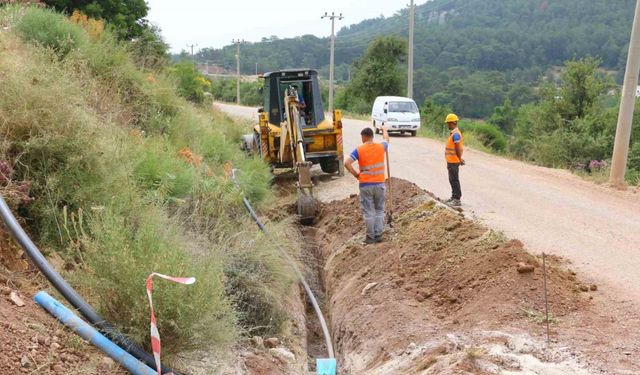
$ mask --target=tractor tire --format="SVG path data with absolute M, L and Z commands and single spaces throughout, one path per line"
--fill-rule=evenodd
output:
M 254 130 L 253 136 L 254 144 L 253 142 L 254 147 L 254 151 L 261 159 L 263 158 L 262 151 L 261 140 L 260 135 L 256 132 Z
M 338 159 L 321 159 L 320 162 L 321 169 L 324 173 L 331 174 L 339 171 L 340 167 Z

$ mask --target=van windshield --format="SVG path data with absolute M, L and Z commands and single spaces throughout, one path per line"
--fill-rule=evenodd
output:
M 389 102 L 388 107 L 388 112 L 408 112 L 413 113 L 418 112 L 418 108 L 414 102 Z

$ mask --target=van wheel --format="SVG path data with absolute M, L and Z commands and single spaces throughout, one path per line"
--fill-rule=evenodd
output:
M 417 131 L 412 131 L 411 134 L 412 137 L 415 137 L 417 133 Z
M 379 134 L 379 130 L 377 129 L 375 119 L 373 122 L 374 133 L 377 134 Z

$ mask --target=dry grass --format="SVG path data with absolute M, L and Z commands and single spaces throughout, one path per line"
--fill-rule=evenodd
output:
M 106 31 L 88 38 L 85 31 L 62 16 L 46 10 L 32 8 L 0 7 L 0 24 L 12 27 L 0 35 L 0 158 L 13 166 L 16 179 L 31 181 L 32 203 L 19 207 L 39 245 L 57 251 L 74 270 L 67 275 L 104 316 L 137 341 L 148 343 L 148 309 L 144 286 L 145 276 L 154 271 L 179 276 L 195 276 L 198 280 L 192 287 L 159 282 L 154 295 L 164 347 L 168 354 L 187 347 L 226 345 L 246 331 L 277 332 L 286 314 L 281 301 L 293 279 L 283 261 L 249 221 L 241 204 L 241 193 L 223 172 L 227 162 L 244 171 L 240 181 L 243 190 L 257 206 L 272 196 L 269 187 L 270 175 L 266 165 L 241 153 L 236 141 L 244 129 L 223 115 L 192 105 L 179 97 L 169 72 L 138 70 L 124 46 Z M 61 42 L 58 30 L 78 30 L 78 43 Z M 197 166 L 179 154 L 184 148 L 202 157 Z M 279 234 L 276 241 L 291 245 L 291 240 Z M 287 230 L 285 225 L 272 229 L 276 234 Z

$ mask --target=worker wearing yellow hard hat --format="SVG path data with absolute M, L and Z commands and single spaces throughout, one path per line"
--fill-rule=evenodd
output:
M 452 113 L 446 116 L 445 121 L 450 131 L 450 135 L 445 146 L 445 156 L 447 164 L 448 176 L 452 191 L 452 197 L 445 202 L 452 206 L 460 206 L 462 193 L 459 178 L 459 167 L 465 163 L 462 157 L 464 149 L 463 137 L 457 125 L 459 120 L 458 116 Z
M 457 123 L 459 120 L 458 116 L 452 113 L 446 116 L 445 123 L 448 123 L 453 122 Z

